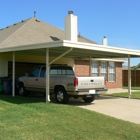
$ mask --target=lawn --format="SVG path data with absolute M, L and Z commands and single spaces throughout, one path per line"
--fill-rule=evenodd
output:
M 119 93 L 105 94 L 101 94 L 105 96 L 110 96 L 119 97 L 128 98 L 128 92 L 121 92 L 123 93 Z M 133 92 L 133 91 L 132 92 L 132 96 L 131 94 L 130 98 L 135 99 L 140 99 L 140 91 Z M 131 90 L 135 90 L 140 90 L 140 87 L 132 87 Z M 128 87 L 123 87 L 124 89 L 128 89 Z
M 37 98 L 31 99 L 33 98 L 21 97 L 12 97 L 8 95 L 0 95 L 0 140 L 95 140 L 136 140 L 140 139 L 140 125 L 117 119 L 102 114 L 87 110 L 77 107 L 69 105 L 65 105 L 53 103 L 45 103 Z
M 124 92 L 126 93 L 119 93 L 107 94 L 103 94 L 101 95 L 107 96 L 120 97 L 124 98 L 128 98 L 128 93 Z M 132 92 L 132 95 L 129 97 L 132 99 L 140 99 L 140 92 Z
M 131 87 L 132 90 L 140 90 L 140 87 Z M 128 87 L 123 87 L 123 89 L 128 89 Z

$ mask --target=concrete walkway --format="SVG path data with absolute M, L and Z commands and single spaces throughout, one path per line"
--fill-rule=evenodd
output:
M 90 104 L 86 104 L 81 101 L 83 100 L 78 100 L 70 99 L 70 100 L 69 104 L 86 109 L 98 112 L 104 114 L 120 119 L 132 122 L 139 124 L 140 124 L 140 100 L 136 99 L 121 98 L 113 97 L 103 96 L 99 96 L 101 97 L 96 97 L 95 101 Z

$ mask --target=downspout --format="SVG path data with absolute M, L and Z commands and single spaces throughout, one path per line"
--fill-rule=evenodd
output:
M 13 52 L 13 67 L 12 80 L 12 84 L 13 82 L 12 87 L 12 95 L 14 98 L 15 94 L 15 52 Z
M 130 55 L 128 55 L 128 98 L 130 98 L 132 94 L 131 93 L 131 74 L 130 61 Z

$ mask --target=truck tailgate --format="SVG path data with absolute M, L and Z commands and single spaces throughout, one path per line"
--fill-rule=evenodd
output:
M 75 77 L 78 78 L 78 84 L 77 89 L 94 89 L 101 88 L 105 88 L 104 77 Z

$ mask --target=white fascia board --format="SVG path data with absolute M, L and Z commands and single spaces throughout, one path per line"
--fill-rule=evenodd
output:
M 47 48 L 58 47 L 63 46 L 63 41 L 59 40 L 61 41 L 44 42 L 44 43 L 29 44 L 27 45 L 16 46 L 10 47 L 0 48 L 0 52 L 5 52 L 18 51 L 27 50 L 38 49 Z
M 91 50 L 95 51 L 94 50 L 98 51 L 114 53 L 129 55 L 131 55 L 140 56 L 140 51 L 138 50 L 125 49 L 121 48 L 114 47 L 101 45 L 88 43 L 78 42 L 74 42 L 66 40 L 58 40 L 60 41 L 55 41 L 40 43 L 24 45 L 18 46 L 8 47 L 0 48 L 0 52 L 5 52 L 20 51 L 25 50 L 40 49 L 45 48 L 62 47 L 78 48 L 80 49 Z
M 118 58 L 114 59 L 102 58 L 97 59 L 99 58 L 91 58 L 91 60 L 96 61 L 104 61 L 117 62 L 128 62 L 128 60 L 122 60 L 124 59 L 120 60 L 122 59 L 116 59 Z M 82 59 L 85 60 L 89 60 L 89 58 L 84 58 L 86 59 Z
M 63 46 L 71 47 L 76 48 L 86 49 L 91 50 L 101 51 L 108 52 L 124 54 L 129 55 L 127 54 L 133 55 L 140 56 L 140 50 L 125 49 L 123 48 L 114 47 L 101 45 L 88 43 L 78 42 L 72 42 L 67 40 L 63 40 Z

